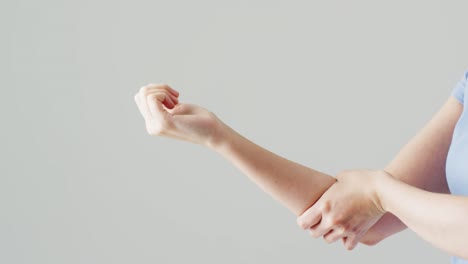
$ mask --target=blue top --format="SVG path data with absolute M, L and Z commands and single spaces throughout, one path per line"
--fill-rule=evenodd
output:
M 446 164 L 446 176 L 450 192 L 455 195 L 459 195 L 468 196 L 468 108 L 465 107 L 456 125 L 447 157 Z M 458 82 L 453 89 L 452 94 L 462 105 L 467 105 L 468 101 L 468 92 L 467 88 L 468 84 L 468 71 L 466 71 L 462 78 Z M 452 264 L 468 264 L 468 260 L 464 260 L 456 257 L 452 257 Z

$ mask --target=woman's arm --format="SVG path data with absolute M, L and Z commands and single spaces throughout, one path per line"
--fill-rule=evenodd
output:
M 383 210 L 387 211 L 395 215 L 400 219 L 412 230 L 424 239 L 439 248 L 453 255 L 468 259 L 468 249 L 466 241 L 468 237 L 468 197 L 450 195 L 446 194 L 433 193 L 419 189 L 396 180 L 389 176 L 384 176 L 376 185 L 376 192 Z
M 366 175 L 376 175 L 380 173 L 359 170 L 355 171 L 346 171 L 337 175 L 337 183 L 324 193 L 318 201 L 302 215 L 298 219 L 298 223 L 303 229 L 308 229 L 312 236 L 317 237 L 323 236 L 327 242 L 333 242 L 343 237 L 346 249 L 353 249 L 359 241 L 368 244 L 374 244 L 388 236 L 404 229 L 406 225 L 389 212 L 382 216 L 381 211 L 375 209 L 375 201 L 371 200 L 373 189 L 366 193 L 367 182 L 353 179 L 356 178 L 364 179 Z M 445 177 L 445 161 L 455 125 L 462 111 L 462 106 L 455 98 L 451 97 L 418 135 L 411 140 L 385 169 L 397 179 L 410 185 L 429 191 L 447 193 L 448 189 Z M 370 181 L 373 177 L 367 177 Z
M 463 110 L 463 106 L 454 98 L 450 97 L 447 101 L 422 130 L 404 146 L 392 161 L 386 166 L 384 170 L 392 174 L 394 178 L 418 188 L 433 192 L 444 193 L 449 193 L 445 173 L 445 163 L 453 132 L 455 125 Z M 362 244 L 373 245 L 387 237 L 400 231 L 405 229 L 407 226 L 396 217 L 390 213 L 386 213 L 365 235 L 361 240 Z
M 199 106 L 191 104 L 183 104 L 178 101 L 179 93 L 167 85 L 161 84 L 152 84 L 142 87 L 135 97 L 135 101 L 145 121 L 147 131 L 150 135 L 159 136 L 165 136 L 198 144 L 211 148 L 220 154 L 244 173 L 263 190 L 271 195 L 298 216 L 314 203 L 336 180 L 330 176 L 281 157 L 255 144 L 239 134 L 223 122 L 213 113 Z
M 341 198 L 336 200 L 330 200 L 329 213 L 321 215 L 321 220 L 316 226 L 313 222 L 312 230 L 320 235 L 331 233 L 335 238 L 346 237 L 346 241 L 350 239 L 354 240 L 360 234 L 355 234 L 362 224 L 362 219 L 374 218 L 386 212 L 391 213 L 400 219 L 406 225 L 424 239 L 439 248 L 451 254 L 464 258 L 468 258 L 468 249 L 466 242 L 468 235 L 468 197 L 437 193 L 426 191 L 402 182 L 394 178 L 387 172 L 383 170 L 356 170 L 346 172 L 337 176 L 337 181 L 322 197 L 326 196 L 331 191 Z M 321 197 L 316 204 L 322 204 Z M 304 227 L 309 229 L 308 222 Z
M 445 172 L 445 163 L 453 132 L 454 127 L 463 110 L 463 106 L 455 99 L 451 97 L 449 99 L 430 121 L 409 143 L 404 146 L 396 156 L 384 169 L 392 174 L 396 179 L 416 187 L 433 192 L 444 193 L 448 193 L 448 189 Z M 390 213 L 386 213 L 366 234 L 361 241 L 363 244 L 373 245 L 387 237 L 400 231 L 405 229 L 406 225 L 402 223 L 399 219 Z
M 227 125 L 223 124 L 219 134 L 220 139 L 212 148 L 233 164 L 261 188 L 279 201 L 291 211 L 298 216 L 302 214 L 309 207 L 335 182 L 335 178 L 279 156 L 255 144 L 239 134 Z

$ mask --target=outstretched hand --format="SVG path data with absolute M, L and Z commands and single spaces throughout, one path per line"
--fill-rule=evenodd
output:
M 345 171 L 336 176 L 337 182 L 324 193 L 320 199 L 297 219 L 298 225 L 302 228 L 309 231 L 312 236 L 316 238 L 323 236 L 326 242 L 331 243 L 336 241 L 341 238 L 347 250 L 352 250 L 366 233 L 381 217 L 385 212 L 380 202 L 376 187 L 386 177 L 391 176 L 384 171 L 360 170 L 353 171 Z
M 179 92 L 165 84 L 150 84 L 140 88 L 139 92 L 134 97 L 135 101 L 145 121 L 146 129 L 150 135 L 159 136 L 165 136 L 198 144 L 205 145 L 212 145 L 217 139 L 218 132 L 221 122 L 213 113 L 197 105 L 183 103 L 179 103 Z

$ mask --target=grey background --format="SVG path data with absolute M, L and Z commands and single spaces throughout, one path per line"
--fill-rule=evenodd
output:
M 14 0 L 0 2 L 1 137 L 0 216 L 0 263 L 344 263 L 410 263 L 448 263 L 448 256 L 420 239 L 410 231 L 396 235 L 373 247 L 361 246 L 348 253 L 339 243 L 332 245 L 311 238 L 296 226 L 295 216 L 259 189 L 231 165 L 215 153 L 196 145 L 165 138 L 148 136 L 133 98 L 139 87 L 148 83 L 165 82 L 179 90 L 182 102 L 196 103 L 210 109 L 233 128 L 264 147 L 288 158 L 331 174 L 343 169 L 383 167 L 442 104 L 468 65 L 467 2 L 462 0 L 446 1 L 336 1 L 67 1 Z

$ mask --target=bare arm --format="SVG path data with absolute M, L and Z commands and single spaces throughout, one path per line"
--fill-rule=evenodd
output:
M 400 183 L 433 192 L 447 193 L 448 189 L 445 177 L 445 161 L 455 125 L 462 111 L 462 105 L 454 98 L 450 97 L 440 110 L 424 128 L 403 148 L 389 165 L 382 171 L 357 170 L 345 171 L 336 176 L 337 182 L 326 191 L 314 205 L 298 218 L 298 223 L 302 229 L 308 229 L 313 238 L 323 236 L 325 240 L 330 243 L 342 238 L 347 249 L 353 249 L 358 242 L 372 245 L 393 234 L 406 228 L 405 224 L 393 215 L 393 211 L 386 212 L 379 207 L 372 184 L 373 180 L 373 175 L 392 174 Z
M 225 124 L 213 113 L 197 105 L 179 103 L 179 93 L 165 84 L 150 84 L 141 88 L 135 96 L 135 101 L 145 121 L 147 131 L 150 135 L 171 137 L 175 139 L 188 141 L 208 147 L 216 151 L 244 173 L 262 189 L 284 205 L 298 217 L 319 198 L 336 180 L 330 176 L 279 156 L 255 144 L 241 135 Z
M 390 177 L 383 177 L 377 184 L 376 190 L 383 210 L 390 212 L 395 215 L 405 223 L 409 228 L 415 232 L 425 240 L 437 247 L 453 255 L 468 259 L 468 248 L 466 245 L 466 239 L 468 235 L 467 221 L 468 217 L 468 197 L 436 193 L 425 191 L 403 183 Z
M 279 156 L 255 144 L 239 134 L 231 128 L 223 124 L 220 135 L 223 140 L 212 148 L 229 161 L 245 174 L 262 189 L 279 201 L 291 211 L 298 216 L 302 214 L 309 207 L 335 182 L 335 178 Z
M 393 175 L 396 179 L 421 189 L 433 192 L 442 193 L 449 193 L 445 173 L 445 163 L 453 132 L 455 125 L 463 110 L 463 106 L 454 98 L 450 97 L 424 128 L 412 139 L 405 145 L 391 162 L 383 169 Z M 362 243 L 372 245 L 393 234 L 405 229 L 407 226 L 391 213 L 386 213 L 366 234 L 361 240 Z

